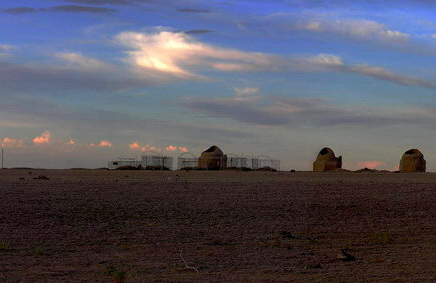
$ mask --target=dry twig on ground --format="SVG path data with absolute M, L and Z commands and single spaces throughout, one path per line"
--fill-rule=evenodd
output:
M 179 254 L 181 259 L 182 259 L 185 265 L 185 267 L 180 270 L 183 271 L 187 271 L 192 270 L 198 273 L 200 271 L 197 268 L 190 266 L 189 267 L 186 261 L 183 257 L 182 254 L 182 250 L 180 250 L 180 254 Z

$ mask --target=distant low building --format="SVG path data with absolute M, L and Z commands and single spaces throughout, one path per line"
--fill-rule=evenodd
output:
M 403 154 L 401 160 L 400 159 L 399 171 L 402 172 L 425 172 L 426 170 L 426 162 L 424 158 L 424 155 L 417 149 L 410 149 Z
M 316 160 L 313 163 L 313 171 L 316 172 L 324 172 L 342 168 L 342 156 L 336 157 L 335 154 L 332 149 L 326 147 L 321 150 L 317 156 Z
M 115 169 L 131 167 L 132 168 L 137 168 L 141 166 L 141 162 L 133 158 L 118 158 L 114 161 L 112 161 L 108 162 L 108 168 L 111 169 Z

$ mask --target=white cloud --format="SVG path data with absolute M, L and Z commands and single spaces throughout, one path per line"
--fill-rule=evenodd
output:
M 341 57 L 339 56 L 328 54 L 319 54 L 314 56 L 306 58 L 305 60 L 309 63 L 316 65 L 331 67 L 341 66 L 345 65 Z
M 328 54 L 318 54 L 318 55 L 297 59 L 294 63 L 297 67 L 296 71 L 304 71 L 308 72 L 315 71 L 334 71 L 343 73 L 354 74 L 370 77 L 380 80 L 406 86 L 412 86 L 423 87 L 432 89 L 436 89 L 436 83 L 414 77 L 399 74 L 385 68 L 363 64 L 348 64 L 339 56 Z
M 347 19 L 337 19 L 322 18 L 314 20 L 314 19 L 304 20 L 301 24 L 297 25 L 298 29 L 322 33 L 330 33 L 352 38 L 357 39 L 363 39 L 368 40 L 368 39 L 384 41 L 392 41 L 396 42 L 409 40 L 411 35 L 403 32 L 388 29 L 385 25 L 371 20 Z
M 301 26 L 302 29 L 313 31 L 320 31 L 322 30 L 321 25 L 320 23 L 315 21 L 312 21 L 308 23 Z
M 181 33 L 166 31 L 160 31 L 153 33 L 123 32 L 116 37 L 117 41 L 133 50 L 127 52 L 129 62 L 136 68 L 168 75 L 184 79 L 192 79 L 201 77 L 193 72 L 192 67 L 207 68 L 225 72 L 234 71 L 244 72 L 261 71 L 278 72 L 301 71 L 305 72 L 322 71 L 333 71 L 358 74 L 403 85 L 436 88 L 436 84 L 425 80 L 398 74 L 383 68 L 364 64 L 352 65 L 346 64 L 342 57 L 330 54 L 320 54 L 313 56 L 294 58 L 281 57 L 270 54 L 239 51 L 240 50 L 221 48 L 197 41 L 192 36 Z M 395 38 L 404 37 L 401 33 L 385 30 L 383 25 L 369 21 L 348 21 L 329 25 L 332 27 L 357 36 L 382 35 L 386 37 Z M 234 90 L 242 95 L 244 91 L 254 91 L 253 90 Z
M 357 73 L 363 75 L 375 78 L 380 80 L 389 81 L 397 84 L 409 86 L 416 86 L 428 88 L 432 89 L 436 89 L 436 83 L 417 78 L 398 74 L 386 69 L 378 67 L 363 64 L 354 65 L 348 66 L 343 70 L 346 72 Z
M 4 59 L 8 58 L 12 56 L 12 52 L 17 49 L 19 49 L 16 46 L 4 44 L 0 44 L 0 59 Z
M 206 67 L 222 71 L 249 70 L 264 65 L 270 66 L 270 55 L 266 55 L 262 53 L 246 52 L 233 49 L 229 49 L 217 47 L 204 43 L 198 41 L 191 36 L 184 33 L 180 33 L 168 31 L 159 31 L 155 33 L 124 32 L 116 36 L 116 40 L 121 44 L 132 49 L 126 52 L 128 56 L 128 60 L 134 67 L 166 74 L 181 78 L 191 78 L 198 77 L 190 70 L 196 67 Z
M 77 67 L 82 68 L 89 71 L 98 70 L 106 70 L 111 68 L 110 64 L 106 62 L 96 59 L 84 56 L 80 54 L 76 53 L 59 53 L 55 56 L 67 62 L 71 63 L 73 67 Z
M 255 94 L 260 90 L 258 88 L 250 87 L 246 87 L 244 88 L 234 88 L 234 90 L 237 96 L 242 96 L 240 97 L 249 96 Z
M 12 45 L 2 44 L 0 44 L 0 51 L 3 52 L 10 52 L 17 49 L 17 47 Z

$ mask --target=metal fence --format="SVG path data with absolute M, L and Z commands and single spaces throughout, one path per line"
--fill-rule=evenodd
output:
M 265 155 L 255 156 L 250 156 L 230 154 L 227 160 L 227 168 L 248 168 L 253 170 L 265 168 L 269 168 L 277 170 L 280 170 L 280 160 L 276 160 L 269 157 Z
M 165 156 L 156 152 L 147 152 L 141 156 L 141 164 L 144 170 L 145 169 L 162 169 L 167 168 L 171 170 L 173 169 L 173 158 L 168 156 Z
M 163 155 L 156 152 L 146 152 L 141 156 L 141 160 L 139 161 L 134 158 L 118 158 L 114 161 L 108 162 L 108 169 L 116 169 L 122 167 L 132 167 L 136 168 L 158 170 L 167 168 L 171 170 L 173 169 L 173 157 Z M 272 168 L 270 169 L 280 170 L 280 160 L 273 159 L 266 155 L 252 156 L 230 154 L 226 156 L 227 162 L 224 167 L 231 168 L 246 168 L 254 170 L 266 168 Z M 199 167 L 199 158 L 188 152 L 180 155 L 177 159 L 177 169 L 188 168 L 195 168 Z
M 177 168 L 179 169 L 188 168 L 197 168 L 198 166 L 198 158 L 192 154 L 188 152 L 184 153 L 182 153 L 178 158 L 178 164 Z
M 141 156 L 141 160 L 139 161 L 134 158 L 118 158 L 114 161 L 108 162 L 108 169 L 118 169 L 124 167 L 131 167 L 145 170 L 146 169 L 158 170 L 167 168 L 171 170 L 173 169 L 173 157 L 165 156 L 156 152 L 147 152 Z

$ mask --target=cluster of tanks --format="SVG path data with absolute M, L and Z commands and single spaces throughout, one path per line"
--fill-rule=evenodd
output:
M 280 170 L 280 160 L 276 160 L 272 159 L 267 156 L 256 156 L 232 155 L 226 155 L 222 152 L 220 148 L 216 146 L 211 146 L 211 147 L 202 152 L 201 155 L 198 159 L 198 168 L 206 170 L 220 170 L 232 168 L 247 169 L 254 169 L 252 170 L 265 169 Z
M 313 163 L 313 171 L 318 172 L 334 171 L 342 168 L 342 156 L 336 157 L 332 149 L 325 147 L 319 153 L 316 159 Z M 399 172 L 426 172 L 426 162 L 422 153 L 417 149 L 410 149 L 403 154 L 399 165 Z
M 249 169 L 263 169 L 267 168 L 275 170 L 280 170 L 280 160 L 274 160 L 266 156 L 237 156 L 231 155 L 227 157 L 220 148 L 214 145 L 202 152 L 200 157 L 196 157 L 190 153 L 183 153 L 177 160 L 177 169 L 189 169 L 218 170 L 222 170 L 230 168 Z M 133 158 L 119 158 L 115 161 L 111 161 L 107 164 L 109 169 L 116 169 L 161 170 L 173 170 L 173 158 L 169 156 L 165 156 L 156 152 L 147 152 L 142 155 L 140 160 Z

